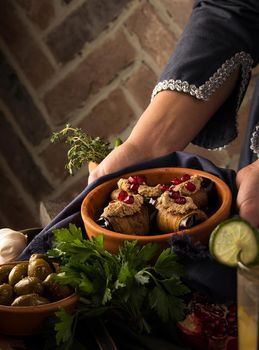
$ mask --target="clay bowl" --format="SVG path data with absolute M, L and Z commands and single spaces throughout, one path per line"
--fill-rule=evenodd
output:
M 183 234 L 189 235 L 193 242 L 199 241 L 204 244 L 207 244 L 211 232 L 219 223 L 229 217 L 232 199 L 232 196 L 229 187 L 220 179 L 214 175 L 203 171 L 186 168 L 156 168 L 133 172 L 110 180 L 101 184 L 88 193 L 82 203 L 81 210 L 81 214 L 87 234 L 89 239 L 98 235 L 103 235 L 105 248 L 111 252 L 117 252 L 124 240 L 138 240 L 140 244 L 145 244 L 149 242 L 154 242 L 161 243 L 168 246 L 170 241 L 170 237 L 174 234 L 182 235 Z M 176 232 L 163 233 L 159 233 L 151 235 L 141 236 L 137 235 L 132 232 L 132 235 L 114 232 L 100 226 L 95 222 L 100 216 L 104 207 L 108 204 L 110 194 L 116 187 L 117 182 L 121 177 L 128 178 L 129 176 L 140 175 L 144 177 L 148 185 L 153 186 L 158 184 L 169 183 L 174 176 L 179 177 L 185 174 L 193 175 L 196 174 L 209 179 L 214 182 L 217 194 L 218 205 L 216 211 L 205 221 L 191 228 Z
M 41 333 L 44 329 L 44 325 L 47 320 L 50 316 L 54 316 L 55 312 L 60 308 L 64 308 L 68 312 L 72 312 L 78 299 L 78 295 L 74 293 L 69 296 L 61 300 L 37 306 L 8 306 L 0 305 L 0 334 L 15 336 L 29 336 Z M 9 262 L 0 266 L 11 265 L 15 266 L 15 265 L 20 262 L 16 261 L 17 262 Z

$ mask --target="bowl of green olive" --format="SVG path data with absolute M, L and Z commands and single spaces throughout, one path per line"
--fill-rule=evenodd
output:
M 64 308 L 68 313 L 73 310 L 78 299 L 78 296 L 72 288 L 68 285 L 62 285 L 57 282 L 55 278 L 59 269 L 58 264 L 54 263 L 44 254 L 33 254 L 28 261 L 21 261 L 11 262 L 0 265 L 0 317 L 3 321 L 0 324 L 0 334 L 16 336 L 26 336 L 39 333 L 44 329 L 44 325 L 48 318 L 54 315 L 59 308 Z

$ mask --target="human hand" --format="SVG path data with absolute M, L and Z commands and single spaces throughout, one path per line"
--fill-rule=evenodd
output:
M 96 168 L 91 171 L 88 180 L 88 185 L 95 180 L 100 177 L 119 170 L 131 165 L 142 161 L 151 158 L 147 153 L 146 155 L 144 150 L 139 150 L 138 147 L 128 141 L 119 146 L 114 149 Z
M 250 222 L 250 223 L 256 227 L 259 227 L 259 159 L 253 163 L 239 170 L 237 174 L 236 181 L 238 189 L 237 202 L 237 207 L 239 211 L 239 215 L 243 218 Z
M 100 177 L 136 163 L 165 155 L 175 151 L 179 151 L 183 150 L 205 125 L 209 119 L 222 104 L 232 91 L 238 76 L 238 70 L 236 70 L 221 88 L 215 92 L 212 98 L 206 102 L 195 99 L 191 96 L 173 91 L 163 91 L 158 94 L 143 113 L 133 129 L 129 137 L 123 144 L 116 148 L 100 163 L 98 167 L 91 172 L 88 181 L 89 184 Z

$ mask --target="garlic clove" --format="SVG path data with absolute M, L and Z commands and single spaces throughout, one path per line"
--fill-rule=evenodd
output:
M 27 244 L 27 236 L 22 233 L 18 231 L 13 230 L 9 228 L 2 228 L 4 229 L 0 229 L 0 264 L 3 264 L 10 261 L 14 260 L 25 248 Z

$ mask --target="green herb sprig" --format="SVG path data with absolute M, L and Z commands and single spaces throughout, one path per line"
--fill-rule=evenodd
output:
M 141 332 L 151 332 L 150 319 L 157 317 L 163 322 L 179 320 L 183 319 L 185 306 L 183 296 L 190 291 L 182 282 L 183 268 L 177 261 L 177 257 L 169 247 L 161 252 L 161 246 L 154 243 L 149 243 L 141 247 L 136 241 L 125 241 L 118 253 L 113 255 L 104 249 L 103 235 L 91 240 L 83 240 L 81 229 L 72 224 L 67 228 L 54 230 L 54 247 L 47 253 L 51 257 L 58 258 L 61 263 L 61 271 L 57 278 L 59 283 L 72 285 L 81 296 L 77 310 L 71 315 L 67 315 L 63 309 L 57 313 L 59 320 L 56 326 L 56 338 L 58 344 L 72 338 L 76 324 L 80 318 L 98 316 L 103 313 L 114 313 L 121 318 L 127 321 L 130 326 Z
M 62 130 L 53 133 L 51 138 L 51 142 L 55 143 L 63 140 L 64 138 L 66 144 L 70 145 L 67 155 L 68 163 L 65 165 L 71 175 L 73 175 L 75 171 L 81 168 L 85 164 L 90 161 L 94 162 L 99 163 L 111 152 L 110 143 L 104 139 L 99 137 L 94 138 L 90 136 L 86 133 L 80 128 L 75 128 L 68 124 Z M 122 142 L 119 138 L 116 143 Z

